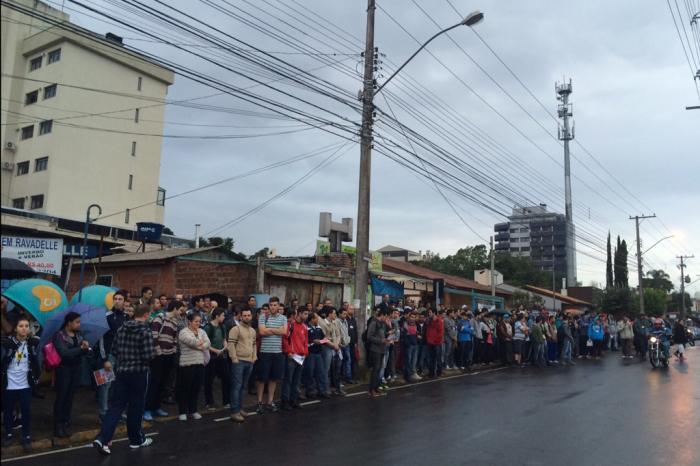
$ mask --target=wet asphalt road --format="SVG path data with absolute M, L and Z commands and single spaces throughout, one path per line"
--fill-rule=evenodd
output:
M 559 465 L 574 466 L 657 465 L 700 466 L 700 349 L 688 350 L 689 361 L 682 365 L 674 361 L 669 369 L 652 370 L 648 362 L 621 360 L 616 352 L 599 361 L 582 361 L 572 368 L 506 369 L 460 377 L 393 390 L 385 397 L 373 400 L 362 395 L 306 406 L 302 411 L 251 417 L 241 426 L 228 421 L 214 422 L 222 413 L 186 423 L 174 421 L 155 426 L 154 445 L 146 449 L 131 452 L 125 442 L 114 443 L 112 457 L 102 458 L 90 447 L 14 461 L 18 465 L 148 465 L 152 466 L 199 465 L 383 465 L 388 464 L 440 466 L 445 465 Z

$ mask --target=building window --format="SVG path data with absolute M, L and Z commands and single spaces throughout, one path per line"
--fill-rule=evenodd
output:
M 33 71 L 38 69 L 41 68 L 42 64 L 43 57 L 41 56 L 40 56 L 30 60 L 30 71 Z
M 35 172 L 43 171 L 47 170 L 48 164 L 48 155 L 47 157 L 43 157 L 35 159 Z
M 33 131 L 34 127 L 32 124 L 31 126 L 23 127 L 21 130 L 21 139 L 23 140 L 28 139 L 33 137 Z
M 133 175 L 129 175 L 128 185 L 128 189 L 131 190 L 132 190 L 133 186 Z
M 510 252 L 519 252 L 519 248 L 515 247 L 511 247 L 510 250 Z
M 139 114 L 140 112 L 138 108 L 136 110 L 135 108 L 135 113 L 134 120 L 137 124 L 139 120 Z
M 44 99 L 47 99 L 52 98 L 56 96 L 57 87 L 56 83 L 51 85 L 44 88 Z
M 29 161 L 25 161 L 17 164 L 17 176 L 25 175 L 25 174 L 29 173 Z
M 157 196 L 156 205 L 161 206 L 165 206 L 166 192 L 165 188 L 159 187 L 157 192 Z
M 30 105 L 36 103 L 38 100 L 38 91 L 34 91 L 27 93 L 25 97 L 25 105 Z
M 136 141 L 132 141 L 131 148 L 131 154 L 132 156 L 136 156 Z
M 530 251 L 530 247 L 521 247 L 521 252 L 528 252 Z
M 523 233 L 529 232 L 529 229 L 527 228 L 520 228 L 520 232 Z
M 44 196 L 43 194 L 41 195 L 37 195 L 31 196 L 30 210 L 31 209 L 39 209 L 43 207 L 44 203 Z
M 137 90 L 140 91 L 142 90 L 142 77 L 138 77 L 137 84 Z
M 25 202 L 25 198 L 15 198 L 17 199 L 13 199 L 13 208 L 20 209 L 24 209 Z
M 510 229 L 510 233 L 516 233 L 517 231 L 517 229 Z
M 39 134 L 42 135 L 46 134 L 51 133 L 52 129 L 52 120 L 47 120 L 40 123 Z
M 48 64 L 51 64 L 59 61 L 61 57 L 61 49 L 59 48 L 48 53 L 48 61 L 47 59 Z

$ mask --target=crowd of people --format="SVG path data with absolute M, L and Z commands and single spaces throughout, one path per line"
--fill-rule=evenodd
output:
M 509 312 L 481 309 L 434 307 L 430 304 L 412 306 L 384 295 L 367 320 L 364 333 L 359 334 L 353 306 L 348 301 L 337 307 L 329 298 L 315 306 L 293 299 L 286 307 L 275 296 L 260 305 L 252 295 L 244 305 L 233 306 L 204 297 L 196 298 L 157 296 L 147 286 L 134 301 L 125 290 L 113 295 L 113 308 L 106 313 L 109 329 L 93 348 L 84 340 L 80 328 L 80 314 L 70 312 L 41 355 L 38 340 L 30 334 L 31 318 L 21 313 L 4 326 L 2 364 L 3 384 L 4 446 L 13 443 L 13 422 L 21 418 L 21 444 L 29 449 L 31 438 L 31 401 L 41 370 L 42 355 L 45 370 L 53 368 L 56 395 L 53 412 L 55 437 L 69 437 L 73 400 L 81 379 L 81 364 L 115 376 L 96 383 L 96 411 L 102 426 L 93 444 L 101 454 L 110 455 L 111 441 L 118 423 L 126 422 L 130 449 L 146 448 L 153 441 L 143 434 L 142 422 L 171 415 L 163 406 L 175 405 L 179 421 L 201 420 L 200 392 L 204 391 L 204 411 L 216 410 L 215 380 L 219 378 L 220 406 L 229 408 L 231 421 L 243 423 L 252 413 L 243 409 L 245 394 L 255 396 L 255 413 L 259 415 L 301 408 L 301 400 L 346 395 L 345 387 L 356 383 L 361 343 L 364 347 L 369 375 L 368 395 L 376 398 L 384 395 L 389 385 L 401 376 L 407 384 L 442 375 L 444 371 L 466 371 L 493 365 L 535 367 L 576 365 L 576 359 L 600 359 L 606 351 L 620 351 L 624 358 L 646 357 L 648 334 L 674 335 L 677 357 L 682 358 L 686 332 L 681 321 L 671 330 L 669 321 L 641 316 L 636 318 L 588 312 L 578 315 L 520 308 Z M 275 402 L 279 384 L 280 402 Z

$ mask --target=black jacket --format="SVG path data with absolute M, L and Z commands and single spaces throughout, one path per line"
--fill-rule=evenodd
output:
M 19 341 L 14 337 L 4 337 L 2 340 L 2 377 L 3 389 L 7 388 L 8 380 L 7 373 L 9 365 L 11 364 L 20 345 Z M 31 337 L 27 339 L 27 346 L 29 362 L 28 382 L 30 387 L 35 386 L 41 373 L 39 365 L 38 350 L 39 339 Z
M 130 320 L 129 316 L 124 312 L 113 308 L 112 311 L 107 314 L 106 319 L 110 330 L 103 335 L 104 351 L 107 355 L 111 353 L 114 340 L 117 332 L 126 321 Z
M 358 337 L 357 322 L 354 316 L 352 317 L 347 317 L 348 328 L 348 332 L 350 337 L 350 345 L 357 345 L 358 341 Z

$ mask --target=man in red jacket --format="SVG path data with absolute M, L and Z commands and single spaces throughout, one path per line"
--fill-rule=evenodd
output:
M 302 370 L 304 360 L 308 354 L 308 329 L 306 322 L 308 315 L 308 311 L 304 308 L 299 308 L 291 318 L 288 325 L 288 332 L 287 336 L 283 338 L 283 351 L 286 356 L 286 363 L 284 376 L 281 393 L 282 402 L 281 407 L 284 410 L 290 410 L 293 408 L 301 408 L 298 399 L 300 382 L 303 370 Z
M 436 315 L 432 309 L 429 309 L 429 315 L 426 324 L 426 339 L 428 354 L 428 374 L 430 378 L 442 375 L 442 346 L 444 339 L 444 322 L 443 317 L 444 311 L 440 310 Z

